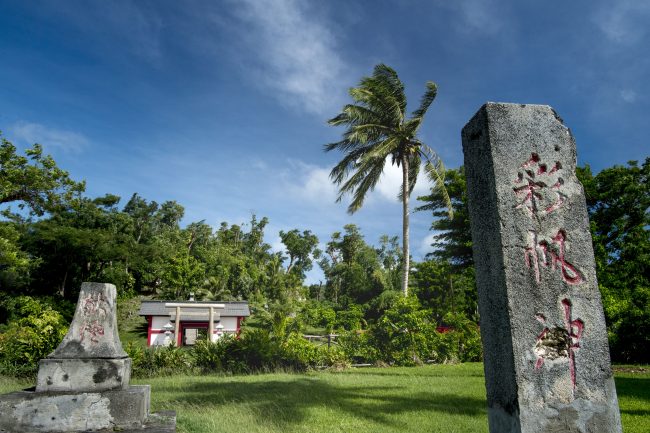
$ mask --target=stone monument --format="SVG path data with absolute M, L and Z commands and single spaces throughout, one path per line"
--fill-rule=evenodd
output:
M 604 316 L 597 281 L 584 192 L 575 174 L 576 156 L 575 142 L 569 130 L 550 106 L 486 103 L 463 129 L 462 136 L 480 312 L 490 432 L 498 433 L 606 433 L 621 432 L 620 416 L 611 368 Z
M 118 334 L 116 314 L 116 288 L 113 284 L 83 283 L 73 320 L 65 337 L 56 350 L 40 362 L 35 391 L 22 391 L 0 396 L 0 432 L 75 432 L 98 431 L 142 431 L 175 432 L 175 416 L 174 412 L 157 415 L 149 413 L 150 395 L 150 385 L 130 385 L 131 361 L 122 347 Z

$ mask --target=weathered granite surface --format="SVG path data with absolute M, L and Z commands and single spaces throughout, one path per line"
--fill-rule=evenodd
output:
M 141 427 L 149 415 L 150 389 L 149 385 L 140 385 L 112 391 L 80 393 L 42 393 L 30 391 L 20 391 L 5 395 L 0 400 L 0 431 L 15 432 L 72 432 Z
M 118 332 L 116 312 L 116 305 L 117 295 L 115 286 L 111 284 L 86 282 L 82 285 L 73 320 L 69 329 L 61 344 L 46 358 L 55 359 L 105 358 L 112 359 L 128 357 L 122 347 Z
M 621 431 L 620 418 L 610 363 L 604 316 L 596 278 L 594 257 L 583 190 L 575 175 L 576 151 L 574 139 L 550 106 L 489 103 L 482 107 L 463 129 L 462 134 L 480 310 L 490 428 L 492 433 L 574 432 L 605 433 Z
M 122 388 L 126 389 L 129 383 L 131 371 L 131 358 L 117 359 L 97 359 L 88 358 L 84 359 L 44 359 L 39 362 L 36 391 L 99 391 Z
M 116 308 L 116 288 L 113 284 L 93 283 L 83 283 L 81 289 L 74 317 L 66 336 L 55 351 L 40 361 L 36 388 L 37 392 L 74 390 L 81 391 L 101 391 L 128 387 L 131 368 L 131 362 L 122 347 L 117 327 Z
M 117 328 L 116 309 L 116 289 L 112 284 L 83 283 L 73 321 L 63 341 L 54 352 L 40 362 L 35 391 L 28 390 L 0 396 L 0 433 L 63 432 L 70 433 L 112 431 L 175 432 L 175 412 L 169 412 L 164 415 L 149 414 L 150 400 L 150 389 L 148 385 L 130 387 L 131 361 L 122 348 Z

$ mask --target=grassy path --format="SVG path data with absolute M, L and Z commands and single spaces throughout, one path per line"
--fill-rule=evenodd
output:
M 395 432 L 487 433 L 487 425 L 482 364 L 464 364 L 460 365 L 439 365 L 414 368 L 380 368 L 357 369 L 340 372 L 319 372 L 304 374 L 285 374 L 281 373 L 249 376 L 174 376 L 133 381 L 152 384 L 152 410 L 172 409 L 178 412 L 178 433 L 206 433 L 227 431 L 231 433 L 370 433 Z M 615 373 L 624 429 L 625 433 L 647 433 L 650 429 L 650 373 L 646 368 L 645 372 L 631 371 Z M 0 393 L 31 385 L 26 382 L 8 378 L 0 378 Z

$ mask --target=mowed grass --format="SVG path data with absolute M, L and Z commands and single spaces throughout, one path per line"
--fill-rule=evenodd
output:
M 231 433 L 257 433 L 418 432 L 488 432 L 482 363 L 455 365 L 435 365 L 412 368 L 378 368 L 352 369 L 339 372 L 317 372 L 302 374 L 279 373 L 247 376 L 175 376 L 136 380 L 132 382 L 152 384 L 152 410 L 176 410 L 178 418 L 178 433 L 203 433 L 227 431 Z M 634 367 L 617 369 L 616 381 L 624 433 L 646 433 L 650 431 L 650 369 Z M 0 394 L 34 385 L 29 381 L 0 377 Z
M 307 433 L 326 433 L 353 432 L 357 433 L 404 432 L 487 432 L 482 365 L 468 365 L 410 368 L 356 369 L 336 373 L 322 372 L 303 374 L 272 374 L 232 377 L 172 377 L 141 381 L 151 383 L 153 388 L 153 405 L 158 409 L 172 409 L 178 412 L 178 432 L 186 432 Z

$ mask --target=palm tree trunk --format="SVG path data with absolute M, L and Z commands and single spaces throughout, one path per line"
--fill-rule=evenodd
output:
M 402 188 L 403 212 L 403 267 L 402 290 L 405 298 L 408 294 L 409 270 L 410 266 L 409 241 L 409 211 L 408 207 L 409 203 L 409 165 L 408 156 L 404 155 L 402 158 L 403 181 Z

